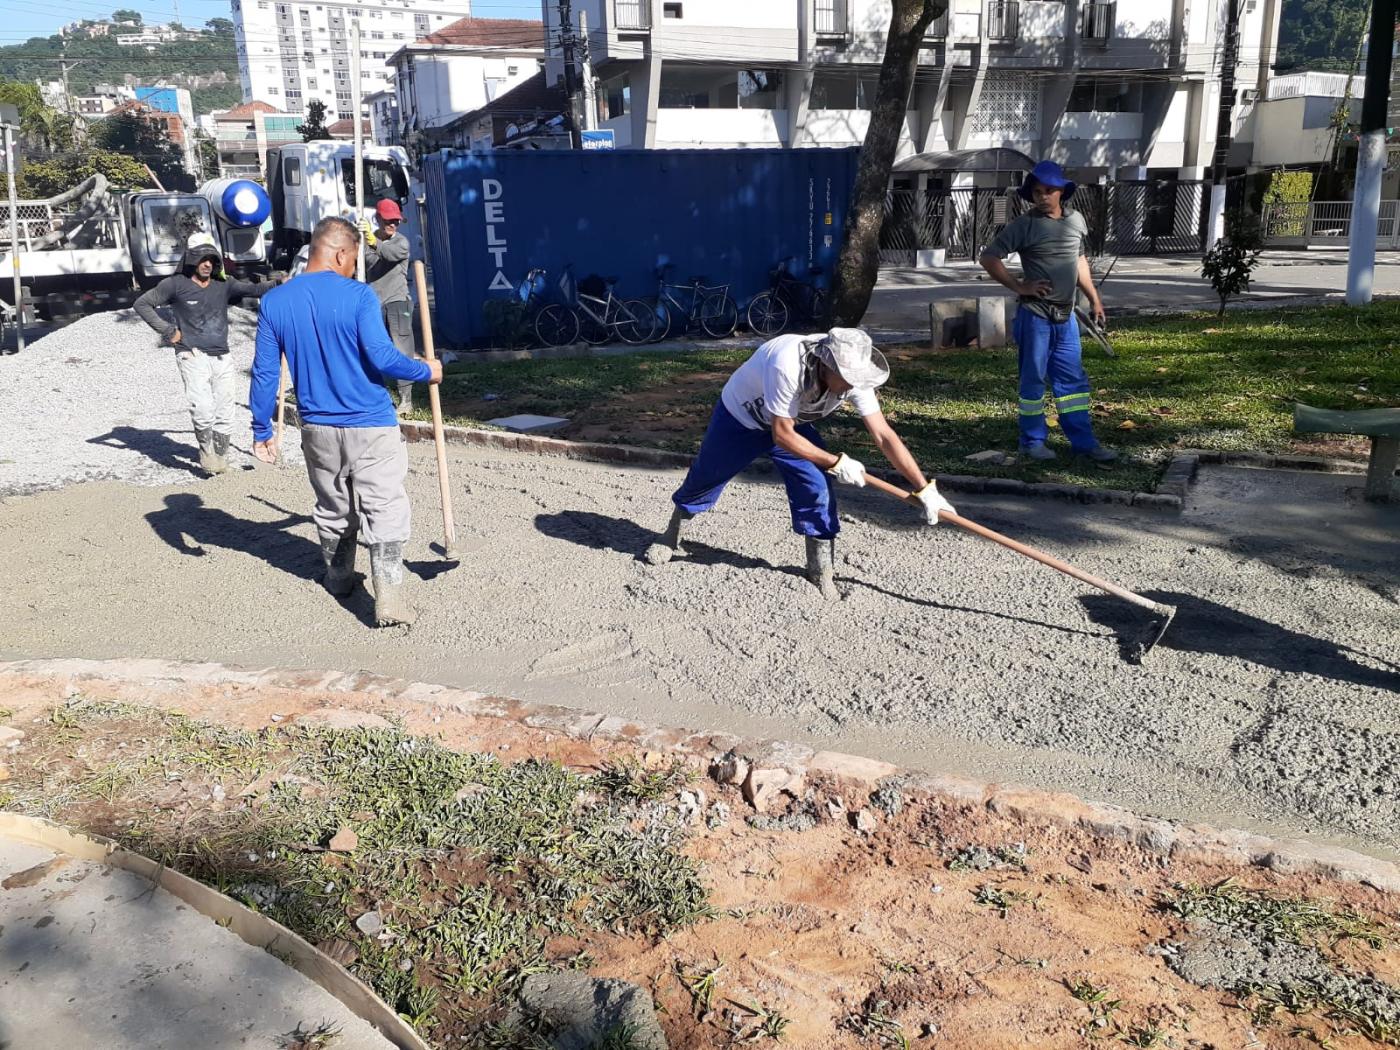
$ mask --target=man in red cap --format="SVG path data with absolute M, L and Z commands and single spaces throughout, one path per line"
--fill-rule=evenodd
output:
M 367 222 L 362 224 L 365 248 L 366 279 L 380 301 L 387 331 L 396 348 L 409 357 L 415 356 L 415 342 L 413 328 L 413 307 L 408 290 L 408 273 L 410 250 L 408 238 L 398 232 L 403 217 L 399 205 L 391 199 L 383 199 L 375 206 L 377 228 L 372 230 Z M 406 415 L 412 408 L 412 381 L 400 380 L 398 384 L 399 400 L 398 415 Z

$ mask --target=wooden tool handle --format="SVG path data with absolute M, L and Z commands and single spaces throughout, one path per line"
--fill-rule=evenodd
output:
M 940 522 L 951 523 L 1096 588 L 1144 608 L 1160 612 L 1158 603 L 1078 568 L 1060 559 L 1022 543 L 954 513 L 942 510 L 939 514 Z M 922 509 L 922 504 L 914 494 L 868 473 L 864 476 L 868 485 Z
M 444 531 L 444 551 L 450 556 L 455 552 L 456 540 L 442 418 L 440 391 L 437 384 L 429 384 L 429 394 L 435 447 L 439 478 Z M 424 355 L 429 362 L 436 360 L 424 267 L 422 260 L 415 260 L 413 264 L 415 282 L 419 303 L 421 329 Z
M 278 392 L 275 440 L 275 462 L 280 465 L 283 458 L 283 437 L 285 426 L 285 400 L 290 378 L 285 356 L 279 355 L 280 371 Z

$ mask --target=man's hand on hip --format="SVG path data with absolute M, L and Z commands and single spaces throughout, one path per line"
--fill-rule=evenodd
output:
M 913 494 L 920 503 L 925 515 L 926 524 L 935 525 L 939 523 L 939 514 L 942 510 L 956 515 L 956 508 L 940 494 L 935 481 L 930 481 L 926 486 Z
M 275 464 L 277 459 L 277 442 L 275 438 L 271 438 L 254 442 L 253 450 L 256 458 L 260 461 L 267 464 Z
M 842 452 L 838 457 L 837 461 L 827 472 L 840 482 L 853 485 L 857 487 L 864 487 L 866 483 L 866 469 L 863 463 Z
M 1048 280 L 1043 279 L 1032 281 L 1020 281 L 1017 286 L 1016 293 L 1024 297 L 1039 298 L 1046 298 L 1053 290 L 1053 283 Z

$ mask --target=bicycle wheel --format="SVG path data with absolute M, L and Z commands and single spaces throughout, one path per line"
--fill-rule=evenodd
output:
M 726 338 L 734 333 L 738 323 L 738 310 L 734 301 L 725 293 L 713 293 L 705 298 L 702 303 L 699 315 L 700 326 L 707 335 L 714 339 Z
M 812 294 L 811 301 L 811 320 L 815 329 L 824 329 L 829 326 L 830 308 L 830 301 L 829 292 L 824 289 L 815 289 Z
M 651 306 L 642 300 L 628 300 L 619 304 L 616 326 L 617 332 L 624 342 L 631 344 L 642 344 L 651 340 L 657 323 L 657 317 Z
M 670 334 L 672 329 L 673 315 L 672 310 L 665 301 L 655 303 L 653 308 L 656 321 L 651 337 L 651 342 L 658 343 L 665 341 Z
M 764 292 L 754 298 L 750 304 L 747 313 L 747 324 L 752 331 L 763 336 L 772 336 L 783 330 L 786 326 L 788 318 L 788 309 L 781 299 L 771 292 Z
M 579 333 L 579 321 L 574 312 L 568 308 L 559 304 L 550 304 L 543 308 L 536 316 L 534 324 L 535 334 L 542 345 L 548 347 L 560 347 L 569 345 L 577 341 Z
M 579 326 L 579 333 L 583 340 L 591 345 L 600 345 L 609 342 L 613 336 L 613 326 L 599 321 L 588 311 L 578 310 L 577 314 Z

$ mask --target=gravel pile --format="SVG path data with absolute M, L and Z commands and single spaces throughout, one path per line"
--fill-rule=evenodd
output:
M 199 478 L 197 449 L 174 354 L 131 309 L 90 315 L 37 341 L 23 354 L 0 359 L 0 497 L 53 488 L 80 481 L 120 480 L 149 485 L 175 484 Z M 237 409 L 229 469 L 251 469 L 251 423 L 247 398 L 257 314 L 236 307 L 230 311 L 230 351 L 239 374 L 236 389 Z M 293 444 L 286 457 L 300 463 L 300 450 Z

